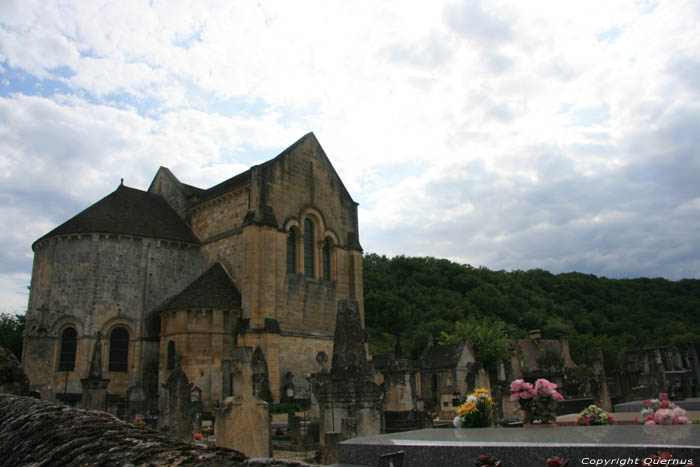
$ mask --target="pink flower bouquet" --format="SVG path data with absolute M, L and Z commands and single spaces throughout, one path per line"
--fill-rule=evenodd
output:
M 521 379 L 511 382 L 511 393 L 510 400 L 518 402 L 522 411 L 524 412 L 524 423 L 531 423 L 535 422 L 546 423 L 553 423 L 556 419 L 556 406 L 558 401 L 564 401 L 563 397 L 557 390 L 557 385 L 545 379 L 538 379 L 534 386 Z
M 659 425 L 682 424 L 690 424 L 693 422 L 686 416 L 686 411 L 667 399 L 667 393 L 661 393 L 658 399 L 651 399 L 643 401 L 643 407 L 641 411 L 642 423 L 646 425 Z

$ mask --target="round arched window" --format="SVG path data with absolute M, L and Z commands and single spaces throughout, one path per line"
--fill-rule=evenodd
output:
M 175 342 L 171 340 L 171 341 L 168 342 L 167 351 L 167 362 L 166 366 L 167 370 L 171 370 L 175 369 Z
M 61 334 L 60 346 L 59 367 L 59 371 L 74 371 L 77 348 L 77 331 L 72 327 L 66 327 Z
M 307 277 L 315 277 L 314 262 L 314 226 L 312 221 L 307 218 L 304 222 L 304 272 Z
M 117 327 L 112 330 L 110 337 L 109 364 L 109 372 L 128 372 L 129 333 L 125 327 Z

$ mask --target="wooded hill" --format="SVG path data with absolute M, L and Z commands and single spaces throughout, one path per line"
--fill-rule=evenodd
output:
M 442 259 L 398 256 L 393 258 L 366 253 L 363 260 L 366 326 L 369 335 L 370 351 L 374 354 L 394 354 L 398 349 L 404 358 L 417 358 L 431 335 L 437 340 L 442 333 L 454 334 L 456 322 L 477 318 L 502 320 L 507 338 L 525 338 L 529 330 L 541 329 L 543 338 L 552 339 L 564 336 L 569 339 L 572 358 L 583 367 L 589 364 L 589 350 L 593 347 L 603 347 L 606 366 L 609 370 L 620 369 L 620 357 L 625 348 L 670 344 L 685 346 L 690 341 L 700 350 L 700 280 L 690 279 L 671 281 L 659 278 L 611 279 L 573 272 L 555 275 L 540 269 L 524 271 L 493 271 L 483 267 L 476 268 Z M 401 349 L 395 348 L 398 336 Z

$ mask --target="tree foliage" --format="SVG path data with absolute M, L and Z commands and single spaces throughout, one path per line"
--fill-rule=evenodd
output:
M 374 353 L 388 353 L 397 337 L 407 358 L 418 358 L 429 335 L 437 338 L 444 333 L 450 335 L 456 332 L 455 322 L 477 323 L 484 319 L 505 323 L 502 331 L 510 338 L 525 338 L 530 329 L 540 329 L 544 339 L 569 338 L 572 359 L 579 364 L 588 365 L 590 347 L 602 347 L 607 368 L 619 370 L 621 352 L 627 347 L 693 343 L 700 349 L 700 280 L 688 279 L 673 281 L 658 278 L 612 279 L 574 272 L 555 275 L 540 269 L 524 271 L 493 271 L 483 267 L 476 268 L 442 259 L 398 256 L 393 258 L 368 253 L 363 260 L 366 323 L 370 337 L 370 350 Z
M 25 315 L 18 315 L 2 313 L 0 316 L 0 347 L 4 347 L 13 352 L 18 359 L 21 359 L 22 349 L 23 343 L 22 338 L 25 322 Z
M 455 323 L 455 331 L 450 334 L 443 332 L 440 337 L 440 342 L 447 344 L 459 343 L 466 339 L 471 344 L 478 359 L 486 370 L 492 373 L 496 373 L 501 362 L 508 365 L 509 359 L 508 345 L 509 341 L 506 323 L 497 318 L 487 317 L 481 319 L 471 316 L 466 319 Z

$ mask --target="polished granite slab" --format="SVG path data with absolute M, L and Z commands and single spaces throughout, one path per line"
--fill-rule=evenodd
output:
M 602 459 L 601 466 L 605 460 L 609 460 L 608 465 L 633 465 L 632 461 L 622 462 L 628 459 L 641 459 L 663 450 L 669 451 L 677 459 L 700 461 L 700 425 L 643 426 L 639 425 L 621 425 L 614 426 L 510 428 L 458 429 L 428 429 L 347 440 L 340 444 L 340 464 L 375 466 L 380 455 L 398 451 L 404 451 L 403 467 L 432 466 L 446 467 L 472 465 L 475 458 L 484 454 L 494 455 L 504 461 L 504 466 L 544 466 L 547 458 L 555 456 L 570 459 L 570 467 L 578 465 L 596 465 L 592 461 Z

